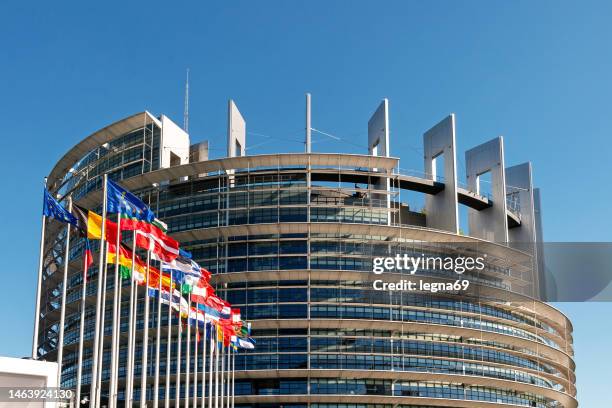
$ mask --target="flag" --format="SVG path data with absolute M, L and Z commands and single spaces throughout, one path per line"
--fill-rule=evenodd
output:
M 229 318 L 231 310 L 229 303 L 220 298 L 214 293 L 209 293 L 204 303 L 206 305 L 212 308 L 218 312 L 224 318 Z
M 251 350 L 255 348 L 255 343 L 254 339 L 250 338 L 244 338 L 236 337 L 236 344 L 239 348 L 246 349 L 251 349 Z
M 206 318 L 205 314 L 201 311 L 194 307 L 191 307 L 189 317 L 189 323 L 197 326 L 201 326 L 203 327 L 206 323 Z
M 157 218 L 147 205 L 136 196 L 111 180 L 108 180 L 107 187 L 107 211 L 111 213 L 119 213 L 121 217 L 121 230 L 133 230 L 140 231 L 142 235 L 137 236 L 136 246 L 152 251 L 156 255 L 158 260 L 169 262 L 176 258 L 179 254 L 179 245 L 177 241 L 166 235 L 167 225 Z
M 162 270 L 173 274 L 173 279 L 180 285 L 185 286 L 184 290 L 185 294 L 191 292 L 191 287 L 199 280 L 202 275 L 200 266 L 196 262 L 181 256 L 170 262 L 162 262 L 161 265 Z
M 211 290 L 207 297 L 206 301 L 204 303 L 214 309 L 220 312 L 222 311 L 224 306 L 225 306 L 225 301 L 217 296 L 214 292 L 214 291 Z
M 102 216 L 92 211 L 88 210 L 87 213 L 87 238 L 92 239 L 101 239 L 102 233 Z M 105 236 L 105 240 L 112 242 L 116 242 L 117 230 L 117 224 L 113 222 L 107 218 L 105 223 L 106 225 Z
M 194 277 L 199 278 L 202 276 L 201 267 L 193 260 L 179 255 L 177 258 L 170 262 L 165 263 L 162 267 L 162 269 L 167 270 L 171 270 L 193 276 Z
M 175 294 L 179 292 L 177 291 L 173 291 L 171 292 L 167 290 L 162 289 L 161 294 L 161 301 L 163 304 L 170 305 L 175 311 L 179 311 L 180 299 L 180 292 L 177 297 Z
M 242 320 L 240 328 L 237 332 L 237 335 L 240 337 L 244 337 L 242 338 L 249 337 L 251 334 L 251 328 L 250 323 L 243 321 Z
M 219 312 L 215 310 L 204 304 L 200 303 L 196 305 L 198 309 L 199 309 L 205 313 L 208 322 L 218 322 L 221 318 Z
M 167 272 L 171 272 L 174 280 L 181 288 L 182 292 L 186 294 L 192 292 L 192 288 L 198 281 L 202 275 L 200 266 L 193 260 L 180 256 L 170 262 L 161 262 L 161 269 Z
M 132 265 L 132 250 L 121 243 L 119 260 L 121 275 L 124 278 L 129 278 L 131 273 Z M 134 275 L 132 278 L 139 284 L 143 284 L 146 280 L 146 264 L 139 257 L 135 256 Z M 111 243 L 108 244 L 107 261 L 108 264 L 114 264 L 116 261 L 116 245 Z
M 236 325 L 240 325 L 242 324 L 240 310 L 239 308 L 232 308 L 231 311 L 231 319 L 232 323 Z
M 241 338 L 236 336 L 232 336 L 231 338 L 231 342 L 234 347 L 234 349 L 238 348 L 247 349 L 254 349 L 255 347 L 255 340 L 251 338 Z
M 205 313 L 204 313 L 198 309 L 192 306 L 192 309 L 195 314 L 196 314 L 197 318 L 198 321 L 203 323 L 204 321 L 205 323 Z
M 161 262 L 170 262 L 177 258 L 179 254 L 179 243 L 151 224 L 143 223 L 143 229 L 136 229 L 136 245 L 141 248 L 151 251 L 155 259 Z M 122 221 L 121 227 L 124 231 L 124 226 Z
M 75 204 L 74 203 L 71 210 L 71 214 L 75 217 L 76 222 L 75 227 L 78 229 L 81 236 L 87 236 L 88 210 Z
M 208 331 L 210 342 L 211 352 L 214 352 L 215 350 L 216 341 L 214 341 L 216 338 L 217 337 L 215 333 L 216 333 L 216 324 L 212 323 L 214 324 L 211 324 L 209 332 Z
M 102 218 L 99 214 L 77 205 L 73 205 L 71 213 L 76 218 L 76 228 L 79 229 L 82 235 L 90 239 L 100 239 L 101 237 Z M 117 233 L 117 227 L 115 222 L 113 222 L 107 218 L 106 221 L 106 240 L 115 242 Z
M 122 278 L 126 279 L 130 277 L 131 273 L 132 262 L 131 255 L 125 247 L 121 244 L 119 252 L 119 268 Z M 107 264 L 117 264 L 117 252 L 116 245 L 109 243 L 108 247 L 107 256 Z
M 181 288 L 181 292 L 185 294 L 191 293 L 193 286 L 197 280 L 197 279 L 193 277 L 177 271 L 173 271 L 173 279 L 176 284 Z
M 200 271 L 201 275 L 207 282 L 211 280 L 210 279 L 212 275 L 208 270 L 204 268 L 200 268 Z
M 153 213 L 149 208 L 142 200 L 110 179 L 107 182 L 107 212 L 124 214 L 131 218 L 144 221 L 151 222 L 156 218 Z
M 191 294 L 192 300 L 196 303 L 205 303 L 206 299 L 208 296 L 208 286 L 209 288 L 208 282 L 201 278 L 192 286 Z
M 237 346 L 237 336 L 232 336 L 230 340 L 230 343 L 234 351 L 237 351 L 238 347 Z
M 76 226 L 77 222 L 76 218 L 59 203 L 56 199 L 52 197 L 48 190 L 45 187 L 44 191 L 43 210 L 43 215 L 53 218 L 61 222 L 71 224 Z
M 224 346 L 228 346 L 230 343 L 231 337 L 236 335 L 236 332 L 234 327 L 229 319 L 225 319 L 223 318 L 219 321 L 220 327 L 221 325 L 223 335 L 222 336 L 222 342 Z
M 131 218 L 124 214 L 121 214 L 121 226 L 122 230 L 135 230 L 140 231 L 146 234 L 151 234 L 157 239 L 164 239 L 164 235 L 167 233 L 167 229 L 166 225 L 156 218 L 151 222 Z M 178 254 L 178 248 L 177 250 L 177 256 Z
M 191 293 L 192 287 L 193 286 L 189 283 L 183 283 L 181 286 L 181 293 L 186 294 L 187 294 Z
M 159 288 L 159 284 L 160 274 L 162 280 L 161 284 L 163 289 L 169 289 L 175 287 L 175 286 L 171 280 L 170 275 L 164 274 L 158 269 L 154 267 L 150 266 L 149 269 L 149 281 L 148 286 L 153 289 L 157 290 Z
M 168 228 L 167 224 L 159 219 L 160 218 L 155 217 L 151 222 L 151 224 L 163 231 L 161 232 L 167 233 L 168 229 Z
M 169 247 L 175 255 L 174 258 L 180 254 L 178 242 L 170 237 L 166 235 L 167 229 L 167 225 L 160 220 L 155 218 L 150 222 L 146 220 L 142 220 L 135 218 L 121 212 L 121 230 L 140 231 L 142 234 L 158 241 Z
M 192 292 L 192 288 L 194 284 L 196 279 L 193 277 L 177 271 L 173 271 L 173 278 L 175 282 L 180 288 L 181 292 L 184 294 L 188 294 Z
M 224 334 L 222 326 L 219 324 L 216 325 L 216 330 L 218 347 L 220 348 L 223 343 L 224 338 Z
M 93 263 L 93 256 L 90 245 L 90 240 L 85 237 L 84 242 L 85 240 L 83 255 L 83 281 L 85 282 L 87 281 L 87 277 L 88 269 Z
M 187 300 L 181 296 L 181 293 L 177 290 L 173 288 L 172 292 L 162 289 L 162 303 L 166 304 L 170 304 L 173 309 L 180 312 L 182 315 L 186 315 L 188 309 L 189 309 Z M 172 293 L 172 296 L 169 294 Z
M 227 318 L 229 319 L 231 316 L 231 306 L 229 302 L 225 301 L 224 301 L 225 303 L 220 313 L 222 317 Z

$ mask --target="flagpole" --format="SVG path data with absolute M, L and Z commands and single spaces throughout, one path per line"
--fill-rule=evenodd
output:
M 137 326 L 138 318 L 138 304 L 139 300 L 138 296 L 139 288 L 138 282 L 135 281 L 133 290 L 134 298 L 134 302 L 133 307 L 131 313 L 133 314 L 132 331 L 133 331 L 131 343 L 132 356 L 131 357 L 131 366 L 129 374 L 130 378 L 130 399 L 129 403 L 133 405 L 134 401 L 134 390 L 136 381 L 134 377 L 135 377 L 136 351 Z
M 121 337 L 121 319 L 122 311 L 121 313 L 122 305 L 122 296 L 123 277 L 120 272 L 119 281 L 119 297 L 117 309 L 117 337 L 116 341 L 117 345 L 117 350 L 115 358 L 116 371 L 115 396 L 115 401 L 119 400 L 118 399 L 119 377 L 120 366 L 119 368 L 120 363 Z M 114 405 L 118 406 L 117 401 Z
M 135 376 L 136 354 L 137 333 L 138 313 L 138 307 L 139 297 L 138 299 L 139 287 L 138 282 L 134 282 L 134 302 L 132 311 L 133 317 L 132 331 L 133 330 L 131 349 L 133 354 L 131 358 L 132 362 L 130 374 L 130 404 L 134 405 L 134 390 L 136 382 Z M 146 275 L 144 278 L 146 279 Z
M 231 388 L 232 386 L 232 391 L 231 408 L 234 408 L 235 404 L 234 405 L 235 393 L 235 363 L 236 351 L 235 349 L 232 355 L 232 381 Z
M 175 386 L 175 408 L 180 408 L 180 396 L 181 374 L 181 363 L 182 333 L 182 325 L 181 306 L 182 294 L 179 300 L 178 327 L 178 331 L 177 335 L 178 339 L 177 354 L 177 364 Z
M 170 287 L 169 292 L 168 315 L 167 344 L 166 347 L 166 367 L 165 390 L 165 408 L 170 408 L 170 376 L 171 372 L 170 368 L 171 362 L 171 344 L 172 322 L 172 315 L 173 293 L 173 273 L 170 269 Z
M 156 319 L 157 319 L 156 348 L 156 355 L 155 359 L 156 363 L 155 368 L 154 391 L 154 400 L 153 404 L 154 408 L 158 408 L 159 400 L 158 391 L 159 393 L 159 383 L 160 349 L 161 333 L 162 293 L 162 270 L 160 265 L 158 284 L 158 297 Z M 170 287 L 172 286 L 170 282 Z
M 189 408 L 190 402 L 189 396 L 190 386 L 190 345 L 191 323 L 190 319 L 191 315 L 191 291 L 188 296 L 188 310 L 187 327 L 186 350 L 186 361 L 185 384 L 185 398 L 184 407 Z
M 58 345 L 57 352 L 58 376 L 58 382 L 57 380 L 58 387 L 61 387 L 61 381 L 63 358 L 64 335 L 65 329 L 65 316 L 68 275 L 69 260 L 70 238 L 70 229 L 71 223 L 66 223 L 66 234 L 65 243 L 63 277 L 62 285 L 61 304 Z M 72 199 L 70 195 L 68 198 L 68 212 L 72 212 Z
M 98 353 L 97 381 L 96 388 L 96 399 L 98 403 L 101 403 L 102 376 L 104 357 L 104 347 L 105 325 L 106 301 L 106 293 L 108 273 L 106 264 L 104 263 L 103 272 L 103 281 L 102 296 L 101 309 L 100 332 L 100 341 Z M 105 243 L 105 257 L 104 261 L 105 263 L 109 248 L 109 244 L 107 240 Z
M 213 404 L 212 402 L 213 388 L 213 374 L 214 370 L 213 363 L 215 345 L 216 337 L 216 330 L 214 330 L 214 326 L 211 322 L 210 331 L 210 342 L 209 365 L 209 401 L 208 408 L 212 408 Z
M 142 360 L 141 379 L 141 384 L 140 407 L 145 408 L 146 406 L 146 398 L 148 366 L 148 340 L 149 318 L 149 293 L 150 271 L 150 249 L 148 249 L 146 259 L 146 267 L 145 300 L 143 340 L 142 350 L 143 354 Z
M 206 349 L 207 349 L 206 345 L 207 329 L 206 315 L 205 313 L 203 333 L 202 352 L 202 369 L 201 392 L 201 408 L 205 408 L 205 393 L 206 371 Z
M 123 304 L 122 300 L 123 296 L 123 276 L 120 270 L 119 283 L 119 297 L 117 311 L 117 342 L 116 365 L 116 369 L 117 375 L 115 389 L 115 400 L 118 400 L 119 386 L 120 358 L 121 350 L 121 339 L 122 341 L 121 332 L 121 326 L 122 308 Z M 117 406 L 119 405 L 117 401 Z
M 97 397 L 98 384 L 98 371 L 99 349 L 103 333 L 100 332 L 101 315 L 103 315 L 104 306 L 102 303 L 103 278 L 104 272 L 104 247 L 106 228 L 107 192 L 107 182 L 108 176 L 104 173 L 103 180 L 103 205 L 101 221 L 101 236 L 99 250 L 99 261 L 97 293 L 96 304 L 96 310 L 95 329 L 92 362 L 92 376 L 90 388 L 90 408 L 96 408 L 100 405 Z
M 196 330 L 194 342 L 194 367 L 193 369 L 194 373 L 193 386 L 194 390 L 193 397 L 193 408 L 197 408 L 197 403 L 198 367 L 198 348 L 199 326 L 199 311 L 197 308 L 197 302 L 196 304 L 196 321 L 195 330 Z
M 230 398 L 231 376 L 231 341 L 230 339 L 230 344 L 228 344 L 227 349 L 227 372 L 226 403 L 226 407 L 229 408 L 231 399 Z
M 43 212 L 41 224 L 41 232 L 39 252 L 39 261 L 38 274 L 36 298 L 35 310 L 34 327 L 32 346 L 32 359 L 36 360 L 38 356 L 38 342 L 39 322 L 41 298 L 42 280 L 44 261 L 44 248 L 46 224 L 46 217 Z M 47 179 L 45 176 L 43 184 L 46 190 Z
M 225 380 L 224 388 L 225 392 L 225 396 L 224 397 L 225 403 L 224 403 L 226 408 L 229 408 L 229 388 L 230 384 L 229 383 L 231 367 L 230 362 L 230 354 L 229 344 L 226 349 L 225 347 L 224 349 L 225 351 L 227 364 L 226 369 L 224 374 Z
M 85 316 L 86 306 L 87 284 L 87 278 L 88 266 L 86 261 L 84 259 L 84 266 L 82 287 L 81 296 L 81 309 L 79 329 L 78 363 L 77 374 L 76 399 L 77 407 L 80 407 L 81 396 L 82 376 L 83 349 L 84 333 Z M 88 256 L 86 251 L 82 257 Z
M 135 298 L 136 286 L 134 280 L 134 274 L 136 258 L 136 232 L 134 229 L 132 236 L 132 258 L 131 271 L 130 288 L 129 311 L 129 319 L 128 323 L 129 327 L 128 336 L 128 346 L 126 379 L 125 398 L 125 405 L 131 408 L 133 399 L 133 379 L 134 357 L 134 344 L 135 330 L 134 326 L 136 318 L 135 313 Z
M 215 408 L 219 408 L 219 356 L 220 348 L 218 342 L 218 334 L 219 326 L 217 325 L 215 330 L 216 334 L 215 343 L 216 341 L 215 352 Z
M 117 358 L 118 346 L 118 330 L 120 326 L 118 324 L 120 318 L 119 314 L 120 294 L 120 288 L 119 269 L 121 254 L 120 242 L 121 240 L 121 213 L 117 212 L 117 230 L 115 246 L 115 265 L 113 289 L 113 309 L 112 324 L 111 347 L 111 367 L 109 389 L 109 408 L 115 408 L 117 405 L 117 394 L 116 390 L 117 386 L 117 368 L 118 362 Z
M 223 344 L 225 340 L 225 334 L 223 331 L 223 339 L 219 348 L 220 354 L 221 364 L 221 368 L 220 391 L 220 408 L 224 407 L 225 381 L 225 370 L 226 372 L 225 363 L 225 351 L 224 344 Z

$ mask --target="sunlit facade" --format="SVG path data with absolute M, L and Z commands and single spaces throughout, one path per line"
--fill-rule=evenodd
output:
M 503 186 L 509 200 L 502 205 L 506 240 L 482 238 L 498 226 L 478 220 L 479 212 L 496 211 L 500 202 L 473 189 L 431 174 L 408 174 L 399 169 L 399 159 L 389 156 L 388 147 L 363 154 L 293 153 L 244 156 L 245 133 L 232 134 L 245 125 L 231 115 L 228 127 L 228 157 L 209 160 L 203 145 L 190 145 L 189 136 L 165 117 L 156 118 L 145 111 L 115 123 L 82 140 L 60 160 L 49 176 L 49 188 L 64 198 L 71 194 L 75 202 L 90 209 L 100 209 L 101 174 L 106 174 L 143 198 L 196 261 L 213 273 L 213 283 L 220 295 L 242 310 L 242 318 L 251 322 L 257 349 L 239 352 L 236 359 L 235 405 L 241 407 L 385 408 L 474 407 L 576 407 L 571 322 L 556 309 L 531 297 L 537 290 L 536 255 L 511 243 L 516 231 L 527 231 L 536 214 L 517 204 L 514 193 Z M 476 301 L 451 295 L 377 291 L 372 288 L 372 258 L 379 256 L 460 253 L 476 246 L 490 254 L 484 272 L 471 278 L 485 289 L 486 296 Z M 63 230 L 59 225 L 49 223 L 38 354 L 52 361 L 56 351 L 61 277 Z M 62 384 L 70 387 L 76 384 L 76 358 L 79 330 L 82 250 L 78 242 L 73 246 L 69 282 Z M 410 190 L 436 198 L 453 190 L 455 206 L 466 205 L 471 212 L 470 231 L 460 234 L 458 228 L 437 227 L 433 219 L 446 217 L 430 201 L 424 211 L 413 211 L 405 197 Z M 88 285 L 88 314 L 85 335 L 85 389 L 90 381 L 96 283 Z M 121 347 L 119 398 L 123 398 L 124 363 L 127 351 Z M 419 270 L 418 276 L 452 278 L 437 270 Z M 102 379 L 108 382 L 110 358 L 108 349 Z M 110 340 L 110 301 L 107 305 L 106 334 Z M 127 332 L 127 307 L 123 307 L 122 330 Z M 165 374 L 165 343 L 162 343 L 161 374 Z M 92 267 L 90 282 L 97 281 L 97 269 Z M 141 372 L 137 351 L 136 375 Z M 507 292 L 517 295 L 507 302 Z M 151 327 L 155 327 L 154 306 Z

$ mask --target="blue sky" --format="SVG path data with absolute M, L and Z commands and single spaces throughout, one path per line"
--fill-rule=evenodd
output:
M 384 96 L 390 99 L 391 151 L 406 169 L 422 170 L 421 134 L 451 111 L 457 114 L 460 175 L 464 173 L 463 150 L 499 135 L 504 135 L 507 165 L 532 160 L 536 184 L 542 188 L 545 236 L 548 241 L 610 241 L 612 217 L 608 217 L 612 194 L 609 189 L 612 117 L 609 113 L 612 90 L 611 2 L 519 1 L 318 1 L 300 2 L 278 1 L 186 2 L 180 5 L 151 1 L 146 3 L 78 2 L 4 2 L 0 12 L 0 110 L 3 159 L 0 163 L 4 193 L 0 206 L 0 221 L 5 233 L 0 236 L 0 252 L 7 261 L 0 271 L 6 294 L 1 299 L 0 327 L 9 327 L 12 335 L 0 337 L 0 355 L 27 355 L 30 349 L 39 229 L 41 180 L 68 147 L 105 124 L 144 109 L 182 121 L 185 67 L 192 69 L 190 128 L 193 140 L 210 140 L 212 157 L 223 155 L 227 99 L 233 97 L 247 120 L 250 154 L 302 150 L 304 92 L 313 93 L 313 127 L 343 137 L 342 143 L 317 134 L 313 150 L 364 152 L 368 118 Z M 612 363 L 610 352 L 602 349 L 611 329 L 597 324 L 595 319 L 612 313 L 610 304 L 560 305 L 574 320 L 581 406 L 603 408 L 602 396 L 612 384 L 602 362 Z

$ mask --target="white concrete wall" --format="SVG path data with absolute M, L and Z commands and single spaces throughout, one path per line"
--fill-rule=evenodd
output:
M 468 150 L 465 154 L 465 162 L 468 187 L 471 191 L 479 192 L 479 178 L 481 174 L 491 171 L 491 179 L 492 207 L 478 211 L 470 208 L 468 214 L 469 234 L 475 237 L 502 244 L 506 244 L 508 240 L 508 226 L 506 210 L 506 187 L 504 158 L 503 139 L 501 136 Z
M 37 387 L 57 387 L 58 371 L 58 364 L 54 362 L 49 362 L 16 358 L 4 357 L 0 357 L 0 387 L 20 388 Z M 0 407 L 18 406 L 25 408 L 32 408 L 37 407 L 54 408 L 58 405 L 54 402 L 48 402 L 32 401 L 34 402 L 14 403 L 0 402 Z
M 179 126 L 166 116 L 162 115 L 161 117 L 162 129 L 160 148 L 160 153 L 161 157 L 160 164 L 161 169 L 170 167 L 171 157 L 171 152 L 180 158 L 180 164 L 184 164 L 189 163 L 190 141 L 189 135 Z
M 426 200 L 427 227 L 448 231 L 455 234 L 459 233 L 458 199 L 457 192 L 457 181 L 455 139 L 455 115 L 451 114 L 426 132 L 423 137 L 425 167 L 426 177 L 432 179 L 435 172 L 434 160 L 442 154 L 444 158 L 444 174 L 436 176 L 443 176 L 445 186 L 444 190 L 435 195 L 426 194 Z
M 384 98 L 368 122 L 368 154 L 378 156 L 389 157 L 390 153 L 389 142 L 389 104 L 388 99 Z
M 389 102 L 387 98 L 383 99 L 374 113 L 368 121 L 368 154 L 375 156 L 389 157 L 390 153 L 389 140 L 390 136 L 389 121 Z M 386 190 L 388 195 L 373 194 L 373 199 L 386 199 L 387 203 L 387 208 L 391 208 L 390 186 L 388 178 L 384 178 L 381 183 L 375 186 L 377 190 Z M 387 218 L 387 224 L 391 226 L 391 214 L 389 213 Z M 378 169 L 372 169 L 376 171 Z
M 246 152 L 246 122 L 233 100 L 229 100 L 228 105 L 228 119 L 227 142 L 227 157 L 234 157 L 245 156 Z M 236 142 L 240 145 L 240 151 L 237 151 Z
M 506 168 L 506 185 L 507 193 L 515 192 L 519 195 L 521 222 L 521 227 L 509 229 L 509 241 L 511 245 L 519 249 L 533 251 L 533 243 L 536 242 L 536 226 L 534 204 L 534 199 L 532 177 L 532 167 L 530 162 L 529 162 Z

